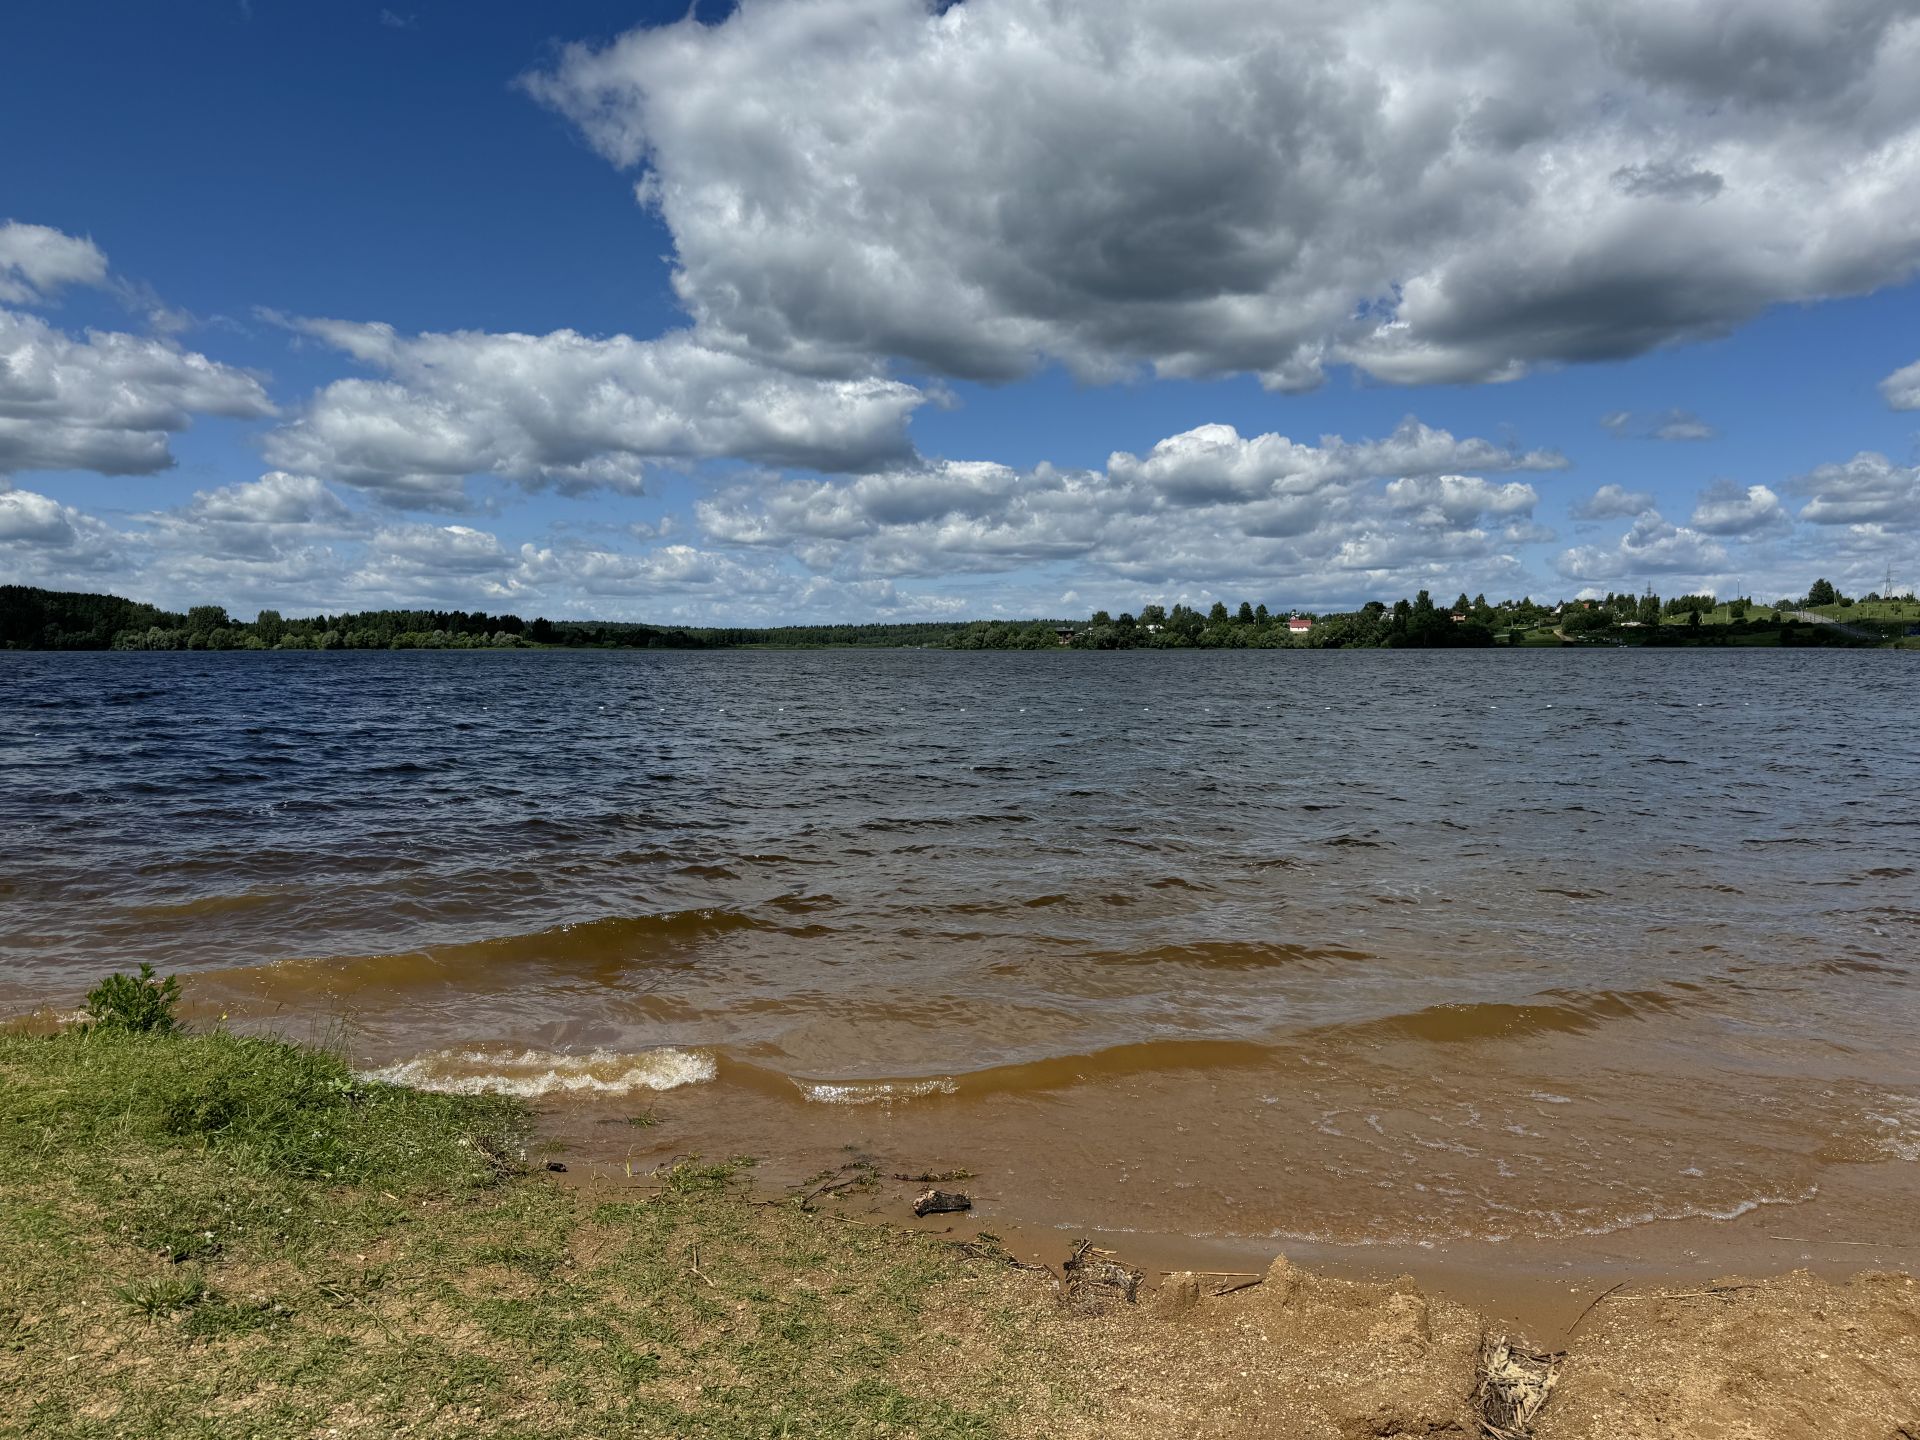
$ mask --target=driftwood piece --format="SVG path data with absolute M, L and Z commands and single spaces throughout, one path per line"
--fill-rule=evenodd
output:
M 1482 1351 L 1474 1397 L 1484 1435 L 1492 1440 L 1531 1440 L 1534 1419 L 1547 1402 L 1566 1357 L 1563 1352 L 1547 1353 L 1517 1348 L 1504 1338 L 1497 1341 L 1489 1339 Z
M 1124 1304 L 1137 1304 L 1141 1272 L 1115 1262 L 1110 1252 L 1098 1249 L 1088 1240 L 1082 1240 L 1062 1267 L 1065 1277 L 1063 1297 L 1068 1309 L 1082 1315 L 1104 1314 Z
M 917 1197 L 912 1204 L 916 1217 L 937 1213 L 948 1213 L 966 1211 L 972 1208 L 971 1198 L 963 1192 L 929 1189 Z

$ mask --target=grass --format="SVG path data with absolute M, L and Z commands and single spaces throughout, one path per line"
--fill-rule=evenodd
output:
M 1862 624 L 1875 621 L 1920 623 L 1920 601 L 1895 600 L 1857 601 L 1848 607 L 1835 604 L 1811 607 L 1793 605 L 1777 612 L 1770 602 L 1751 604 L 1745 612 L 1745 619 L 1791 618 L 1792 611 L 1802 610 L 1844 623 Z M 1702 625 L 1726 625 L 1734 620 L 1729 603 L 1722 603 L 1701 614 Z M 1662 616 L 1661 625 L 1687 625 L 1689 617 L 1682 615 Z
M 1920 622 L 1920 601 L 1894 599 L 1874 601 L 1856 601 L 1853 605 L 1844 607 L 1837 604 L 1812 607 L 1812 612 L 1842 621 L 1889 620 Z
M 954 1440 L 1050 1432 L 1051 1419 L 1082 1410 L 1047 1347 L 1049 1316 L 1024 1277 L 929 1238 L 876 1229 L 749 1196 L 742 1161 L 685 1161 L 662 1176 L 657 1193 L 609 1201 L 522 1166 L 528 1115 L 509 1100 L 431 1095 L 357 1081 L 338 1057 L 306 1047 L 227 1034 L 74 1033 L 0 1038 L 0 1436 L 51 1437 L 680 1437 L 919 1437 Z

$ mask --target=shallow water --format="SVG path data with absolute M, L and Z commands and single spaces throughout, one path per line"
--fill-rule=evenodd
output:
M 0 1009 L 70 1005 L 94 976 L 144 960 L 187 973 L 200 1011 L 290 1029 L 341 1023 L 368 1070 L 449 1089 L 499 1085 L 546 1098 L 557 1127 L 591 1148 L 605 1121 L 658 1102 L 665 1145 L 834 1154 L 842 1144 L 973 1165 L 1002 1207 L 1045 1222 L 1348 1245 L 1549 1242 L 1905 1190 L 1919 1173 L 1920 748 L 1910 733 L 1920 671 L 1898 653 L 1610 653 L 458 653 L 227 655 L 0 655 Z M 1894 1204 L 1852 1217 L 1882 1233 L 1916 1223 Z

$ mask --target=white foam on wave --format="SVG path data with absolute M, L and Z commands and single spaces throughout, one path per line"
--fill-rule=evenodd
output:
M 628 1094 L 638 1091 L 663 1091 L 714 1080 L 717 1066 L 712 1056 L 704 1052 L 660 1048 L 636 1052 L 591 1051 L 578 1054 L 535 1050 L 443 1050 L 361 1073 L 362 1078 L 441 1093 L 462 1094 L 498 1093 L 530 1098 L 562 1093 Z
M 1920 1098 L 1890 1093 L 1884 1096 L 1880 1107 L 1866 1112 L 1865 1119 L 1875 1129 L 1869 1141 L 1881 1158 L 1920 1162 Z
M 913 1082 L 878 1082 L 839 1084 L 820 1082 L 797 1082 L 806 1100 L 817 1103 L 851 1105 L 881 1104 L 933 1095 L 950 1095 L 958 1092 L 958 1084 L 950 1078 L 942 1077 Z
M 1817 1195 L 1819 1186 L 1813 1184 L 1797 1194 L 1763 1195 L 1737 1201 L 1723 1207 L 1686 1205 L 1668 1208 L 1656 1208 L 1592 1226 L 1577 1229 L 1575 1233 L 1583 1236 L 1598 1237 L 1649 1224 L 1691 1220 L 1731 1222 L 1764 1207 L 1793 1206 L 1807 1202 Z

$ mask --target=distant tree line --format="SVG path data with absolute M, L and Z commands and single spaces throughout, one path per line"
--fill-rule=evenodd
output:
M 235 618 L 219 605 L 194 606 L 182 614 L 111 595 L 53 591 L 14 585 L 0 586 L 0 648 L 41 650 L 498 649 L 537 647 L 664 649 L 928 645 L 945 643 L 955 629 L 951 622 L 863 623 L 777 627 L 663 627 L 638 623 L 536 619 L 456 610 L 378 610 L 286 619 L 276 610 L 263 610 L 251 621 Z
M 0 585 L 0 648 L 33 650 L 498 649 L 537 647 L 676 649 L 929 646 L 959 649 L 1368 648 L 1478 648 L 1496 644 L 1574 642 L 1673 644 L 1739 643 L 1744 635 L 1771 634 L 1781 643 L 1856 643 L 1874 627 L 1898 634 L 1908 617 L 1890 614 L 1877 593 L 1861 603 L 1881 608 L 1869 619 L 1823 578 L 1802 599 L 1757 606 L 1751 599 L 1621 593 L 1544 605 L 1526 597 L 1493 602 L 1463 593 L 1443 609 L 1426 590 L 1390 605 L 1375 600 L 1351 612 L 1313 614 L 1244 601 L 1237 607 L 1145 604 L 1137 615 L 1097 610 L 1085 620 L 878 623 L 759 627 L 663 627 L 637 623 L 535 619 L 456 610 L 381 610 L 292 618 L 264 609 L 251 621 L 236 619 L 219 605 L 193 606 L 183 614 L 115 596 Z M 1792 611 L 1854 611 L 1846 629 L 1795 623 Z

